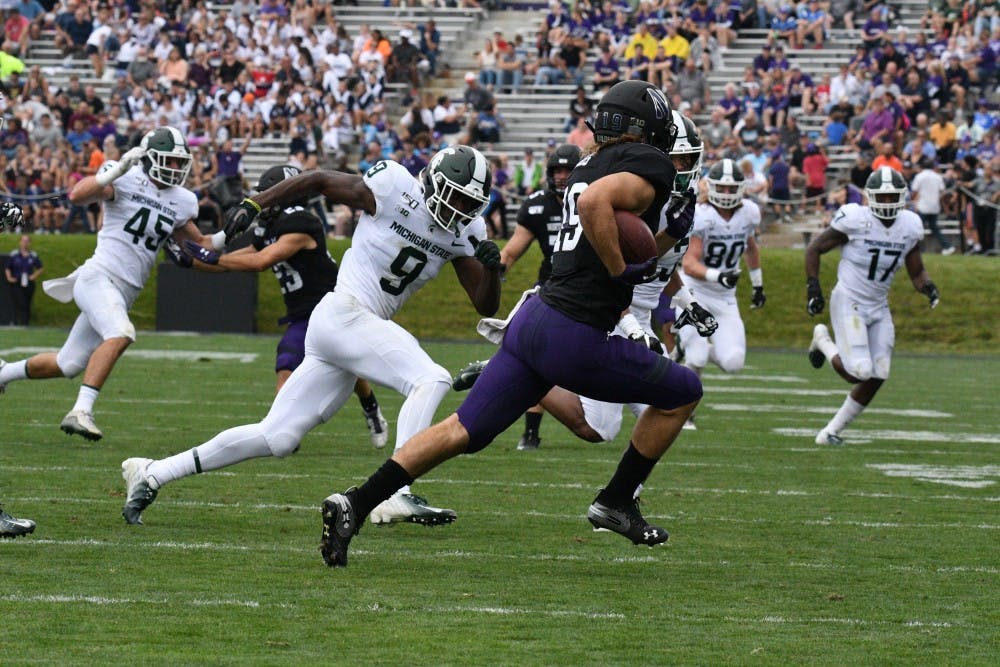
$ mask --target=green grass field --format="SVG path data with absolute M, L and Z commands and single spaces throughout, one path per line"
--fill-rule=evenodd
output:
M 651 477 L 643 496 L 646 515 L 671 530 L 670 542 L 657 550 L 635 547 L 616 535 L 592 532 L 583 515 L 597 488 L 609 478 L 626 439 L 600 446 L 579 441 L 547 417 L 540 451 L 514 452 L 520 423 L 481 454 L 448 462 L 414 486 L 433 503 L 458 510 L 458 522 L 441 528 L 365 526 L 353 544 L 349 569 L 328 570 L 319 556 L 319 503 L 327 494 L 363 480 L 389 453 L 371 449 L 357 403 L 308 436 L 292 458 L 255 461 L 165 486 L 139 528 L 123 523 L 120 460 L 130 456 L 161 457 L 199 444 L 224 428 L 262 418 L 273 394 L 273 337 L 169 336 L 142 332 L 104 390 L 96 412 L 107 437 L 95 445 L 60 433 L 57 424 L 72 404 L 78 384 L 64 380 L 12 384 L 0 399 L 0 501 L 13 513 L 39 522 L 34 535 L 0 543 L 1 664 L 138 664 L 634 665 L 827 664 L 994 665 L 1000 651 L 998 486 L 1000 478 L 996 408 L 1000 379 L 998 357 L 896 355 L 891 379 L 839 448 L 817 447 L 811 439 L 842 401 L 846 386 L 827 368 L 814 372 L 802 352 L 749 351 L 747 369 L 736 377 L 707 372 L 698 432 L 685 432 Z M 0 330 L 0 356 L 11 360 L 63 341 L 63 330 Z M 427 350 L 451 371 L 492 352 L 487 345 L 433 343 Z M 384 389 L 378 394 L 391 420 L 397 415 L 401 398 Z M 452 394 L 438 414 L 453 409 L 462 397 Z

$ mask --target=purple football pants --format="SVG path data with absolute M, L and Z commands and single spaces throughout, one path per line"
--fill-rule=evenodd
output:
M 653 352 L 641 344 L 576 321 L 550 307 L 536 296 L 527 300 L 512 320 L 499 350 L 491 359 L 456 414 L 469 434 L 468 452 L 476 452 L 489 444 L 556 385 L 583 396 L 606 402 L 647 404 L 663 409 L 672 409 L 702 398 L 702 388 L 699 378 L 689 369 Z
M 277 345 L 275 371 L 289 370 L 293 371 L 303 362 L 305 351 L 304 347 L 308 323 L 308 316 L 303 318 L 290 320 L 288 328 Z

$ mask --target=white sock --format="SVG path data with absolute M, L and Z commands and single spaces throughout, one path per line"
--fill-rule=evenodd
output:
M 431 425 L 436 410 L 443 398 L 450 390 L 450 384 L 446 382 L 429 382 L 418 386 L 409 394 L 401 407 L 397 421 L 397 431 L 394 451 L 399 451 L 406 442 L 415 435 Z M 398 493 L 411 493 L 408 485 L 400 489 Z
M 74 411 L 79 410 L 85 412 L 92 413 L 94 404 L 101 390 L 87 385 L 81 385 L 76 402 L 73 408 Z
M 27 373 L 26 368 L 27 364 L 27 360 L 7 363 L 0 370 L 0 385 L 5 385 L 13 381 L 22 380 L 27 379 Z
M 156 480 L 158 487 L 175 480 L 198 473 L 218 469 L 253 458 L 271 456 L 272 453 L 258 423 L 226 430 L 204 444 L 181 453 L 153 462 L 147 470 L 147 474 Z
M 828 433 L 838 434 L 855 420 L 865 408 L 865 406 L 857 402 L 849 394 L 841 407 L 825 428 Z

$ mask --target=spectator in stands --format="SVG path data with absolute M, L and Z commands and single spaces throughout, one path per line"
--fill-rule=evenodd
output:
M 692 112 L 698 114 L 711 105 L 711 90 L 704 71 L 698 67 L 694 58 L 688 58 L 675 78 L 676 89 L 683 99 L 690 102 L 692 106 Z
M 882 142 L 879 149 L 879 153 L 872 162 L 872 170 L 876 171 L 883 166 L 887 166 L 892 168 L 901 173 L 904 173 L 904 166 L 900 158 L 895 155 L 894 150 L 894 145 L 890 142 Z
M 632 58 L 635 54 L 635 46 L 641 43 L 643 52 L 651 53 L 655 53 L 657 44 L 657 40 L 655 36 L 650 33 L 649 26 L 644 22 L 636 25 L 636 30 L 632 35 L 624 49 L 620 52 L 626 60 Z
M 918 129 L 914 134 L 912 139 L 905 144 L 902 153 L 902 157 L 904 164 L 908 162 L 915 166 L 919 165 L 923 158 L 933 162 L 936 158 L 936 149 L 934 145 L 928 138 L 925 130 Z
M 752 108 L 748 108 L 745 114 L 733 128 L 733 132 L 742 146 L 751 146 L 759 139 L 763 138 L 763 129 L 759 123 L 759 119 L 756 113 Z
M 567 137 L 566 142 L 583 149 L 590 145 L 593 141 L 593 133 L 587 125 L 587 121 L 580 117 L 574 127 L 569 133 Z
M 621 68 L 618 62 L 615 58 L 610 48 L 603 48 L 599 57 L 594 64 L 593 89 L 594 92 L 604 92 L 621 80 Z
M 826 182 L 826 170 L 829 165 L 829 161 L 821 146 L 815 143 L 808 143 L 806 150 L 806 156 L 803 161 L 803 170 L 806 188 L 805 194 L 806 198 L 815 200 L 815 210 L 817 214 L 822 214 L 825 204 Z M 891 144 L 885 145 L 891 148 Z
M 766 43 L 761 47 L 761 52 L 754 57 L 752 67 L 757 79 L 761 80 L 767 77 L 774 64 L 774 60 L 772 52 L 772 48 L 770 44 Z
M 493 150 L 493 146 L 501 141 L 501 130 L 504 125 L 504 119 L 496 112 L 495 104 L 491 103 L 486 108 L 479 111 L 472 117 L 469 129 L 469 134 L 474 144 L 485 144 L 488 150 Z
M 742 98 L 738 97 L 736 85 L 730 82 L 725 85 L 724 89 L 724 93 L 718 104 L 721 107 L 730 126 L 734 126 L 739 121 L 743 114 L 744 106 Z
M 696 38 L 690 41 L 690 46 L 688 60 L 694 62 L 697 68 L 703 72 L 708 72 L 722 67 L 722 48 L 719 42 L 709 31 L 708 27 L 699 27 Z
M 892 148 L 893 133 L 896 126 L 896 120 L 893 114 L 886 106 L 884 97 L 873 96 L 868 106 L 868 114 L 865 118 L 855 145 L 856 150 L 865 150 L 878 149 L 882 143 L 888 143 Z
M 785 85 L 788 91 L 789 103 L 789 107 L 800 107 L 805 114 L 813 114 L 816 110 L 813 102 L 814 86 L 813 79 L 806 73 L 802 72 L 799 64 L 792 64 L 788 74 L 785 80 Z
M 625 78 L 629 80 L 640 80 L 644 81 L 648 80 L 651 61 L 644 51 L 642 43 L 634 45 L 632 57 L 626 59 L 625 66 Z
M 574 96 L 569 103 L 569 114 L 565 124 L 564 131 L 568 132 L 577 125 L 579 120 L 589 121 L 592 117 L 594 112 L 595 101 L 587 97 L 586 90 L 583 86 L 578 86 L 575 91 Z
M 669 21 L 666 25 L 666 34 L 664 38 L 660 40 L 659 44 L 663 46 L 665 55 L 672 60 L 672 71 L 677 72 L 690 55 L 690 44 L 689 40 L 679 33 L 679 24 L 675 21 Z
M 65 27 L 61 36 L 57 33 L 55 44 L 63 49 L 63 56 L 69 57 L 85 54 L 87 41 L 93 29 L 93 25 L 90 12 L 84 5 L 75 10 L 71 19 L 65 23 Z
M 973 253 L 983 252 L 996 255 L 996 240 L 995 236 L 998 206 L 1000 202 L 1000 179 L 995 161 L 984 161 L 981 175 L 976 176 L 969 186 L 975 195 L 972 205 L 972 235 L 975 241 L 967 245 Z
M 433 132 L 440 134 L 443 140 L 449 144 L 460 143 L 463 130 L 463 120 L 465 116 L 464 108 L 460 105 L 455 105 L 447 95 L 443 95 L 437 98 L 437 103 L 433 111 L 434 122 L 433 127 Z
M 416 136 L 423 133 L 431 134 L 435 126 L 434 111 L 426 104 L 427 100 L 418 97 L 404 115 L 400 119 L 397 125 L 401 128 L 404 141 L 409 138 L 412 145 Z M 433 96 L 429 101 L 433 102 Z
M 177 82 L 184 84 L 188 81 L 189 67 L 188 62 L 181 57 L 180 49 L 172 46 L 166 59 L 159 62 L 158 71 L 160 77 L 159 84 L 164 87 L 169 87 L 170 83 Z
M 717 106 L 711 109 L 709 122 L 698 128 L 703 140 L 709 148 L 718 149 L 722 144 L 725 138 L 732 133 L 732 127 L 726 118 L 724 108 Z
M 51 113 L 44 113 L 40 118 L 39 122 L 33 127 L 30 133 L 30 138 L 33 144 L 41 150 L 46 148 L 55 149 L 59 146 L 63 137 L 61 130 L 54 124 Z
M 429 18 L 425 23 L 418 26 L 419 36 L 419 47 L 423 57 L 427 59 L 429 66 L 428 74 L 432 77 L 437 76 L 437 62 L 440 54 L 441 34 L 432 18 Z
M 920 157 L 918 161 L 919 171 L 914 177 L 910 185 L 910 196 L 923 223 L 941 247 L 941 253 L 945 255 L 953 254 L 956 250 L 952 244 L 945 239 L 938 226 L 938 218 L 941 213 L 941 198 L 946 189 L 945 180 L 934 169 L 934 160 L 930 157 Z
M 24 56 L 27 52 L 29 37 L 29 29 L 31 21 L 20 13 L 20 8 L 16 5 L 7 9 L 7 17 L 4 23 L 4 35 L 2 47 L 4 51 L 16 56 Z
M 489 90 L 493 90 L 497 82 L 497 55 L 494 44 L 493 39 L 486 39 L 483 47 L 476 55 L 477 68 L 479 72 L 478 79 L 480 84 Z
M 789 179 L 790 173 L 790 167 L 783 157 L 783 151 L 779 148 L 772 152 L 767 172 L 768 194 L 775 215 L 785 222 L 789 220 L 793 212 L 791 201 L 790 183 Z
M 784 40 L 794 48 L 799 48 L 797 41 L 798 23 L 789 5 L 782 4 L 778 9 L 777 15 L 772 18 L 771 23 L 772 37 L 778 39 Z
M 824 124 L 823 131 L 828 146 L 842 146 L 849 138 L 849 128 L 845 122 L 842 112 L 834 110 L 829 116 Z
M 765 130 L 783 127 L 790 103 L 790 99 L 784 85 L 780 83 L 775 83 L 772 87 L 769 95 L 765 103 L 762 115 L 763 124 Z
M 832 25 L 832 20 L 820 5 L 819 0 L 809 0 L 808 3 L 804 2 L 800 3 L 797 14 L 797 44 L 803 48 L 808 38 L 813 41 L 816 49 L 822 49 L 827 31 Z
M 535 159 L 532 148 L 528 147 L 524 151 L 523 159 L 515 165 L 511 180 L 511 186 L 518 195 L 527 196 L 540 189 L 542 186 L 545 175 L 545 166 L 542 161 Z
M 584 85 L 584 68 L 586 60 L 585 49 L 589 47 L 588 41 L 567 35 L 560 43 L 558 53 L 554 56 L 552 61 L 560 73 L 558 83 L 569 78 L 577 86 Z
M 954 160 L 957 147 L 957 130 L 955 124 L 952 122 L 950 114 L 945 110 L 939 110 L 937 116 L 936 121 L 929 130 L 928 135 L 933 143 L 940 162 L 945 163 L 949 163 Z
M 506 47 L 499 57 L 497 63 L 499 74 L 499 85 L 502 91 L 518 94 L 523 83 L 525 63 L 523 54 L 519 54 L 514 41 L 506 42 Z
M 948 67 L 944 70 L 945 85 L 949 94 L 949 99 L 954 99 L 956 108 L 964 109 L 966 101 L 966 92 L 972 83 L 967 70 L 963 65 L 959 56 L 955 55 L 950 58 Z
M 399 42 L 393 47 L 386 67 L 387 79 L 391 82 L 398 82 L 402 79 L 408 80 L 413 89 L 420 89 L 420 79 L 417 65 L 421 57 L 418 47 L 412 43 L 413 33 L 408 29 L 404 29 L 399 32 Z
M 744 95 L 742 102 L 744 109 L 754 111 L 758 118 L 763 114 L 764 108 L 767 102 L 767 98 L 762 94 L 761 87 L 757 82 L 753 81 L 745 85 L 746 92 Z
M 463 94 L 463 99 L 466 106 L 470 111 L 477 112 L 483 110 L 494 105 L 494 99 L 492 93 L 479 85 L 475 73 L 471 72 L 467 72 L 465 76 L 466 88 Z
M 155 64 L 150 61 L 148 54 L 148 47 L 140 46 L 136 54 L 135 58 L 128 67 L 128 79 L 131 85 L 138 86 L 144 86 L 148 80 L 155 80 L 157 73 L 157 68 Z
M 862 28 L 860 36 L 867 54 L 882 47 L 883 43 L 887 42 L 888 34 L 888 25 L 884 18 L 884 13 L 880 6 L 872 9 L 867 19 Z

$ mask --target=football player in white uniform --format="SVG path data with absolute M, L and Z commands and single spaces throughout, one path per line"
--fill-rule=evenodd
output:
M 139 145 L 125 153 L 120 161 L 106 161 L 95 175 L 79 180 L 68 196 L 75 206 L 103 202 L 103 220 L 94 254 L 71 275 L 43 283 L 44 292 L 65 303 L 73 300 L 81 311 L 63 347 L 56 353 L 45 352 L 11 364 L 0 361 L 0 391 L 11 381 L 60 377 L 72 378 L 83 372 L 83 380 L 76 403 L 60 424 L 63 431 L 97 441 L 104 435 L 93 419 L 93 405 L 117 360 L 135 339 L 135 329 L 127 313 L 147 280 L 158 253 L 169 237 L 222 248 L 226 239 L 224 232 L 204 237 L 193 222 L 198 212 L 197 195 L 183 187 L 193 162 L 184 137 L 177 129 L 165 125 L 146 134 Z
M 820 255 L 841 247 L 836 283 L 830 297 L 830 313 L 835 342 L 824 324 L 815 325 L 808 358 L 815 368 L 820 368 L 827 359 L 838 374 L 854 386 L 833 418 L 816 436 L 816 444 L 842 445 L 841 432 L 860 415 L 888 376 L 895 337 L 894 325 L 888 303 L 888 293 L 896 272 L 904 265 L 915 289 L 928 297 L 932 310 L 939 303 L 939 292 L 925 270 L 919 245 L 925 231 L 918 214 L 905 209 L 908 188 L 902 174 L 888 167 L 881 167 L 869 176 L 865 189 L 868 205 L 848 204 L 838 210 L 827 229 L 810 243 L 805 253 L 805 270 L 807 278 L 807 310 L 810 315 L 820 315 L 824 310 L 825 302 L 819 281 Z
M 333 171 L 311 171 L 286 180 L 244 202 L 228 216 L 231 234 L 249 225 L 259 211 L 317 193 L 362 212 L 351 246 L 344 256 L 335 289 L 324 296 L 311 315 L 305 341 L 306 356 L 276 396 L 268 414 L 261 422 L 229 429 L 201 445 L 159 461 L 132 457 L 121 464 L 128 491 L 123 515 L 129 523 L 141 523 L 141 512 L 153 502 L 161 485 L 190 475 L 224 467 L 252 458 L 270 456 L 285 457 L 296 451 L 304 434 L 334 416 L 352 393 L 357 376 L 397 390 L 407 397 L 398 416 L 397 447 L 431 423 L 436 408 L 451 386 L 450 374 L 430 358 L 411 334 L 390 319 L 407 299 L 450 262 L 478 313 L 494 315 L 500 299 L 500 252 L 495 243 L 486 240 L 486 226 L 480 215 L 490 199 L 491 173 L 486 157 L 472 147 L 456 146 L 438 151 L 418 179 L 394 161 L 379 161 L 361 177 Z M 430 526 L 454 521 L 455 511 L 432 507 L 405 487 L 371 513 L 373 523 L 408 521 Z
M 678 336 L 685 355 L 685 364 L 700 374 L 710 359 L 727 373 L 736 373 L 744 367 L 746 349 L 745 329 L 735 297 L 735 289 L 740 273 L 740 259 L 745 258 L 753 288 L 751 308 L 763 308 L 766 298 L 763 287 L 759 248 L 756 239 L 761 217 L 757 203 L 743 197 L 745 182 L 741 171 L 734 161 L 725 158 L 712 166 L 707 175 L 708 202 L 696 206 L 688 251 L 682 262 L 683 280 L 691 289 L 697 301 L 714 315 L 719 329 L 706 340 L 690 329 L 680 329 Z M 695 428 L 692 418 L 684 428 Z

